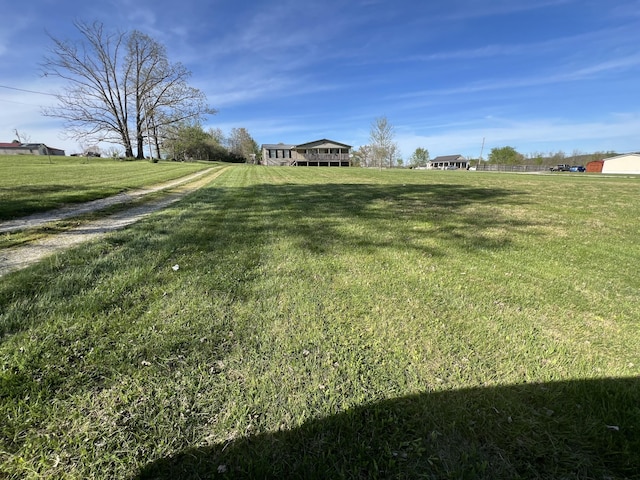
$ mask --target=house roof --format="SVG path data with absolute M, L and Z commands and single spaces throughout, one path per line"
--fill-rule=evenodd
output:
M 282 150 L 283 149 L 291 149 L 295 148 L 295 145 L 280 143 L 278 144 L 264 144 L 262 145 L 262 149 L 268 149 L 266 150 L 274 149 L 272 150 L 278 149 Z
M 46 144 L 42 143 L 24 143 L 12 142 L 8 143 L 4 142 L 0 144 L 0 148 L 38 148 L 42 146 L 52 149 L 57 149 L 53 147 L 48 147 Z
M 277 144 L 263 144 L 262 148 L 267 150 L 272 149 L 283 149 L 306 148 L 311 148 L 315 146 L 325 144 L 329 144 L 350 149 L 352 146 L 342 143 L 327 139 L 318 140 L 301 144 L 295 145 L 281 143 Z
M 325 139 L 322 139 L 297 145 L 296 147 L 298 148 L 307 147 L 311 147 L 320 144 L 325 144 L 327 143 L 339 146 L 349 148 L 353 148 L 351 147 L 353 146 L 338 142 L 329 139 L 323 138 Z
M 457 154 L 458 155 L 453 155 L 439 156 L 431 160 L 431 162 L 441 162 L 452 161 L 456 161 L 460 159 L 464 159 L 466 160 L 463 155 Z
M 640 154 L 634 153 L 630 153 L 632 154 L 624 154 L 606 158 L 602 160 L 605 161 L 614 160 L 628 157 L 640 159 Z

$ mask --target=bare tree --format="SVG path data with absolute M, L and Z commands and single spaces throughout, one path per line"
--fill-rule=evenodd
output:
M 370 134 L 370 146 L 372 150 L 372 156 L 376 164 L 381 168 L 386 164 L 391 168 L 395 160 L 399 154 L 399 149 L 397 144 L 394 140 L 395 135 L 394 128 L 389 122 L 387 118 L 384 116 L 375 119 L 371 125 Z
M 245 128 L 232 128 L 228 139 L 229 151 L 243 158 L 248 162 L 254 161 L 259 152 L 259 148 L 257 144 Z
M 82 35 L 82 40 L 78 42 L 65 41 L 50 36 L 53 46 L 42 64 L 45 75 L 57 77 L 67 81 L 67 86 L 56 96 L 60 105 L 43 110 L 45 115 L 64 119 L 72 138 L 87 141 L 105 141 L 123 145 L 126 157 L 133 157 L 133 147 L 135 143 L 137 158 L 143 158 L 144 141 L 153 139 L 159 152 L 159 137 L 167 125 L 187 119 L 197 121 L 204 115 L 215 112 L 206 103 L 206 97 L 202 92 L 187 85 L 186 81 L 191 74 L 180 64 L 169 64 L 164 47 L 146 35 L 136 31 L 129 33 L 106 33 L 102 23 L 96 22 L 90 24 L 75 22 L 75 26 Z
M 30 143 L 32 142 L 31 137 L 30 135 L 24 133 L 24 130 L 21 134 L 18 130 L 19 129 L 14 129 L 14 132 L 16 136 L 18 144 L 19 143 Z
M 367 167 L 372 166 L 372 148 L 368 145 L 363 145 L 353 152 L 353 162 L 354 166 L 358 166 Z
M 215 140 L 217 144 L 222 145 L 224 145 L 228 143 L 225 135 L 223 131 L 218 127 L 216 128 L 210 128 L 207 133 Z
M 145 34 L 135 31 L 129 35 L 128 42 L 127 68 L 135 73 L 127 77 L 130 83 L 130 90 L 135 92 L 136 132 L 139 159 L 143 157 L 144 134 L 153 137 L 158 156 L 160 151 L 160 136 L 167 126 L 186 122 L 198 122 L 204 114 L 212 114 L 216 111 L 207 105 L 205 95 L 199 90 L 188 86 L 186 82 L 191 74 L 182 64 L 170 64 L 167 59 L 166 48 Z

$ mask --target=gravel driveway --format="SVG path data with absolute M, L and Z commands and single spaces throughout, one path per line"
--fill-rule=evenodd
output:
M 176 187 L 182 186 L 178 192 L 171 193 L 156 201 L 151 201 L 76 227 L 58 234 L 52 235 L 21 246 L 0 250 L 0 277 L 33 264 L 52 254 L 60 252 L 79 244 L 99 237 L 113 231 L 121 229 L 138 221 L 146 216 L 179 200 L 185 195 L 200 188 L 221 174 L 226 168 L 218 170 L 207 169 L 173 181 L 151 187 L 117 195 L 110 197 L 6 222 L 0 224 L 0 233 L 12 232 L 42 226 L 48 223 L 58 221 L 101 210 L 111 206 L 125 203 L 140 199 L 149 194 Z

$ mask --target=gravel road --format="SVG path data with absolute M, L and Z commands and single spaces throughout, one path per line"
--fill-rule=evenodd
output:
M 159 200 L 148 202 L 79 226 L 55 235 L 51 235 L 24 245 L 0 250 L 0 277 L 17 270 L 25 268 L 52 254 L 57 253 L 82 243 L 123 228 L 136 222 L 148 215 L 180 200 L 183 196 L 200 188 L 221 174 L 226 168 L 214 171 L 209 169 L 166 183 L 98 200 L 14 220 L 0 224 L 0 233 L 5 233 L 43 226 L 48 223 L 58 221 L 101 210 L 111 206 L 125 203 L 140 199 L 148 194 L 181 186 L 178 192 L 170 193 Z

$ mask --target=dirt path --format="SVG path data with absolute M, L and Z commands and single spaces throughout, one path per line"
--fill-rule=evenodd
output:
M 121 204 L 142 198 L 148 194 L 177 187 L 181 187 L 176 191 L 168 194 L 159 200 L 151 201 L 82 225 L 58 234 L 52 235 L 25 245 L 10 248 L 0 251 L 0 277 L 12 272 L 29 266 L 51 255 L 135 223 L 146 216 L 179 200 L 185 195 L 200 188 L 221 174 L 226 168 L 213 171 L 209 169 L 163 184 L 135 191 L 62 209 L 35 215 L 0 224 L 0 233 L 16 231 L 41 226 L 45 224 L 101 210 L 113 205 Z
M 34 214 L 26 217 L 4 222 L 0 222 L 0 233 L 4 233 L 18 231 L 30 228 L 34 228 L 52 222 L 74 217 L 104 209 L 114 205 L 130 202 L 143 197 L 148 194 L 168 189 L 193 181 L 198 178 L 210 173 L 213 169 L 206 169 L 190 175 L 168 182 L 152 186 L 147 188 L 135 190 L 109 197 L 46 212 Z

